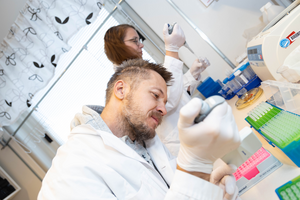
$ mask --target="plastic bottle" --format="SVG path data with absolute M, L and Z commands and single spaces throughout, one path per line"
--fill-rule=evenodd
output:
M 249 82 L 247 78 L 243 75 L 241 71 L 239 69 L 234 72 L 235 78 L 241 85 L 245 85 Z
M 267 4 L 262 7 L 261 7 L 260 11 L 262 12 L 263 16 L 263 21 L 266 25 L 272 21 L 276 16 L 282 12 L 285 8 L 281 6 L 275 5 L 274 5 L 270 2 L 267 3 Z
M 243 87 L 240 83 L 236 81 L 235 76 L 232 74 L 233 75 L 229 76 L 228 81 L 228 85 L 232 91 L 238 95 L 239 97 L 243 95 L 243 94 L 247 92 L 248 91 L 244 88 Z
M 225 99 L 229 99 L 233 97 L 234 96 L 236 95 L 234 94 L 233 93 L 233 92 L 228 85 L 228 78 L 225 78 L 223 81 L 223 86 L 221 90 L 220 89 L 219 94 L 225 98 Z
M 246 64 L 241 67 L 240 68 L 239 70 L 241 71 L 243 76 L 249 81 L 255 77 L 256 75 L 254 71 L 252 69 L 248 61 Z
M 229 77 L 233 72 L 234 71 L 230 69 L 226 69 L 225 72 L 226 77 Z

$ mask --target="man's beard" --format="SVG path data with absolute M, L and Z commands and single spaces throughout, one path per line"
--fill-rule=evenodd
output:
M 158 121 L 158 125 L 162 122 L 162 118 L 161 114 L 157 111 L 150 111 L 147 116 L 144 115 L 140 112 L 138 107 L 132 108 L 131 104 L 132 105 L 134 105 L 134 103 L 131 97 L 133 96 L 129 95 L 126 99 L 127 99 L 127 101 L 123 110 L 122 109 L 121 118 L 122 123 L 119 125 L 123 126 L 119 128 L 125 132 L 125 135 L 128 135 L 132 140 L 132 137 L 135 141 L 139 142 L 143 142 L 142 141 L 154 138 L 155 134 L 155 130 L 147 126 L 145 122 L 146 122 L 147 118 L 154 116 Z

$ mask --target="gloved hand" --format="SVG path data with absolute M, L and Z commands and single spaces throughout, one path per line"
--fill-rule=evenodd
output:
M 178 52 L 179 48 L 183 46 L 185 42 L 185 36 L 183 31 L 178 24 L 175 24 L 173 28 L 173 31 L 170 35 L 168 32 L 168 25 L 167 22 L 164 26 L 163 31 L 165 46 L 165 50 L 173 52 Z
M 210 67 L 210 63 L 207 58 L 198 58 L 200 59 L 196 59 L 193 63 L 191 69 L 190 67 L 190 71 L 192 75 L 195 79 L 196 80 L 200 80 L 201 76 L 201 74 L 209 65 Z
M 225 102 L 215 107 L 202 122 L 194 125 L 194 120 L 200 111 L 202 104 L 202 100 L 198 98 L 194 98 L 187 104 L 181 108 L 178 124 L 180 144 L 180 148 L 176 163 L 182 168 L 187 171 L 203 172 L 209 174 L 212 172 L 214 160 L 222 157 L 236 148 L 240 145 L 241 141 L 236 123 L 235 122 L 232 112 L 231 107 Z
M 236 171 L 237 167 L 234 165 L 229 165 L 225 164 L 221 166 L 220 166 L 212 171 L 210 178 L 210 182 L 221 187 L 224 191 L 224 195 L 223 200 L 241 200 L 238 195 L 238 189 L 236 185 L 236 180 L 234 176 L 232 174 Z

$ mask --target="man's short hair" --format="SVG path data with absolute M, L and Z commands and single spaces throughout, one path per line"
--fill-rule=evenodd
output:
M 152 63 L 146 60 L 140 59 L 131 59 L 133 60 L 128 60 L 123 62 L 117 69 L 109 81 L 107 85 L 106 94 L 106 105 L 107 105 L 112 95 L 114 88 L 115 83 L 120 80 L 123 80 L 130 84 L 131 91 L 135 91 L 134 90 L 139 83 L 143 80 L 149 79 L 150 77 L 150 70 L 152 70 L 158 73 L 165 81 L 167 86 L 169 86 L 169 83 L 172 79 L 172 73 L 168 71 L 167 70 L 167 69 L 160 64 L 158 64 Z

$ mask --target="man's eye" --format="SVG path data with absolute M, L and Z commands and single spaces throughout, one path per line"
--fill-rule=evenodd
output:
M 156 94 L 154 92 L 153 94 L 155 97 L 156 98 L 160 97 Z

